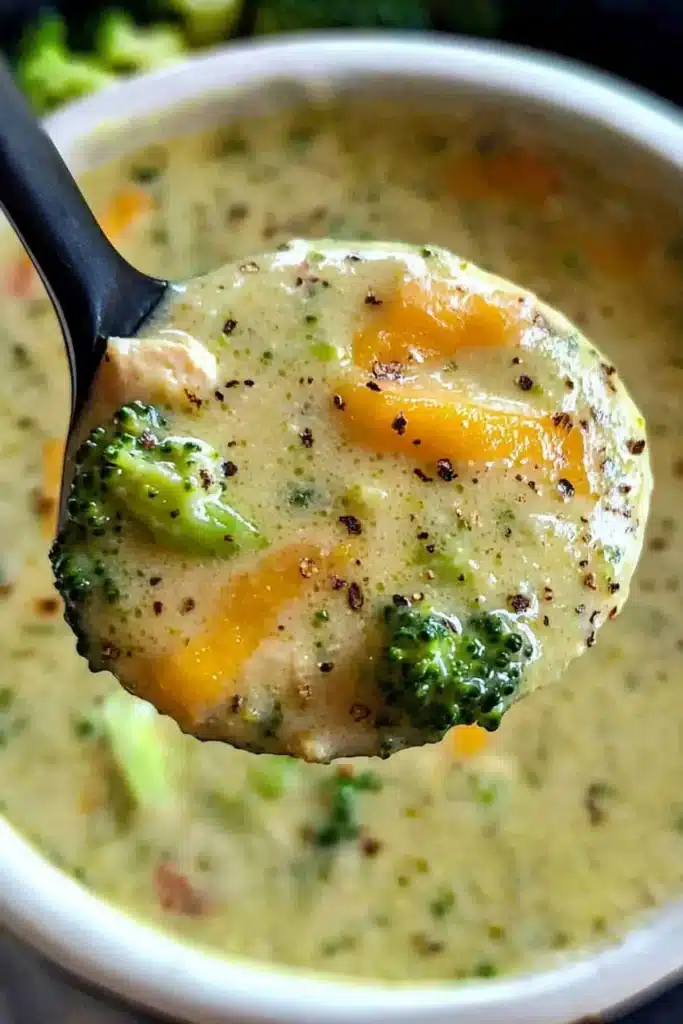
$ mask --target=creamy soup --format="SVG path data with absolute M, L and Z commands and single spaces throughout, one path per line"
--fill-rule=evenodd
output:
M 136 693 L 176 719 L 186 731 L 259 752 L 288 753 L 318 762 L 341 756 L 382 754 L 440 739 L 451 726 L 476 724 L 493 732 L 513 699 L 559 678 L 570 660 L 595 645 L 598 629 L 620 610 L 641 548 L 651 484 L 644 423 L 615 370 L 570 322 L 529 294 L 441 249 L 370 243 L 293 240 L 274 254 L 259 254 L 178 287 L 137 339 L 111 341 L 88 418 L 97 424 L 79 451 L 64 523 L 52 556 L 58 585 L 91 666 L 111 670 Z
M 148 271 L 183 278 L 282 244 L 294 236 L 392 239 L 442 246 L 522 284 L 567 313 L 615 364 L 647 418 L 656 485 L 645 551 L 625 609 L 561 681 L 510 708 L 496 734 L 457 727 L 443 742 L 342 768 L 310 765 L 196 741 L 124 693 L 107 673 L 90 674 L 61 615 L 47 562 L 66 415 L 68 377 L 57 329 L 44 297 L 16 248 L 3 241 L 1 391 L 4 554 L 0 630 L 6 669 L 0 700 L 0 797 L 7 817 L 61 868 L 118 905 L 191 941 L 232 953 L 332 972 L 395 979 L 491 977 L 570 948 L 607 941 L 642 913 L 679 894 L 683 885 L 683 809 L 679 781 L 683 763 L 683 707 L 677 698 L 681 664 L 679 507 L 683 492 L 681 224 L 659 201 L 616 185 L 589 166 L 520 136 L 518 123 L 485 124 L 466 113 L 454 122 L 376 105 L 252 120 L 218 133 L 156 147 L 89 175 L 85 188 L 107 231 L 129 257 Z M 577 597 L 576 614 L 584 626 L 595 595 L 589 583 Z

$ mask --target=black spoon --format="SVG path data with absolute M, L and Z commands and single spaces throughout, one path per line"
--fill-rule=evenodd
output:
M 104 235 L 75 181 L 48 135 L 43 131 L 0 58 L 0 204 L 46 286 L 60 322 L 68 354 L 72 385 L 71 418 L 69 432 L 71 436 L 90 394 L 92 385 L 109 336 L 133 336 L 164 295 L 169 283 L 145 275 L 126 262 Z

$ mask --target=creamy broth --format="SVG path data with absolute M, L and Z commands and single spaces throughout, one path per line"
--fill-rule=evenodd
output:
M 623 606 L 641 547 L 651 486 L 643 418 L 629 398 L 615 368 L 560 314 L 504 281 L 443 250 L 374 243 L 294 240 L 278 251 L 226 266 L 177 288 L 137 341 L 111 341 L 87 419 L 97 425 L 80 451 L 66 522 L 53 556 L 60 586 L 91 666 L 108 669 L 190 732 L 262 753 L 288 753 L 318 762 L 341 756 L 384 754 L 442 738 L 449 726 L 478 724 L 493 732 L 512 700 L 560 677 L 570 660 L 595 645 L 598 630 Z M 388 660 L 395 640 L 429 622 L 436 631 L 444 665 L 459 635 L 481 652 L 460 692 L 454 666 L 441 694 L 435 681 L 427 698 L 410 672 L 430 650 L 423 641 L 408 642 L 403 670 Z M 76 557 L 89 587 L 74 594 L 69 573 Z M 139 403 L 154 401 L 162 380 L 167 401 L 152 409 Z
M 5 554 L 0 633 L 8 669 L 1 699 L 0 793 L 7 816 L 65 870 L 133 913 L 222 951 L 334 971 L 396 979 L 486 977 L 521 966 L 547 953 L 599 941 L 623 930 L 625 920 L 679 893 L 683 879 L 683 805 L 678 791 L 683 711 L 676 697 L 682 647 L 679 619 L 681 555 L 676 523 L 682 484 L 680 225 L 648 197 L 628 193 L 563 155 L 520 145 L 465 118 L 452 124 L 388 107 L 368 115 L 358 108 L 266 119 L 146 152 L 88 177 L 85 190 L 104 219 L 124 188 L 137 215 L 120 230 L 119 245 L 143 269 L 180 278 L 279 244 L 294 235 L 392 238 L 443 245 L 523 284 L 565 311 L 616 363 L 648 420 L 656 484 L 649 540 L 629 601 L 620 619 L 607 625 L 596 646 L 561 682 L 510 709 L 499 732 L 477 753 L 470 734 L 453 733 L 441 744 L 362 763 L 369 784 L 350 795 L 355 803 L 333 845 L 316 842 L 325 823 L 340 817 L 336 769 L 283 763 L 182 737 L 169 721 L 159 728 L 171 761 L 172 798 L 161 806 L 131 805 L 102 728 L 101 703 L 117 686 L 106 674 L 91 676 L 78 658 L 53 593 L 47 559 L 54 482 L 49 473 L 65 423 L 67 375 L 54 320 L 13 249 L 5 252 L 9 286 L 24 299 L 3 298 L 2 415 Z

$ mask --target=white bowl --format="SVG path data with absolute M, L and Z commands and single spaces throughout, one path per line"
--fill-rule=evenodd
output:
M 613 1007 L 642 994 L 683 967 L 683 901 L 663 910 L 614 948 L 524 975 L 484 982 L 400 986 L 328 979 L 276 967 L 214 956 L 161 933 L 115 909 L 55 869 L 8 824 L 0 821 L 0 912 L 13 929 L 48 956 L 85 979 L 154 1010 L 195 1022 L 259 1021 L 263 1024 L 396 1024 L 400 1022 L 486 1024 L 559 1024 Z M 551 131 L 578 131 L 649 159 L 652 173 L 680 194 L 683 171 L 683 124 L 674 109 L 614 79 L 562 61 L 503 46 L 412 36 L 330 34 L 234 45 L 163 72 L 129 81 L 60 111 L 47 124 L 56 142 L 77 172 L 168 132 L 214 124 L 235 108 L 289 103 L 312 92 L 409 88 L 412 94 L 471 95 L 536 109 Z M 115 131 L 122 119 L 142 119 L 136 130 Z

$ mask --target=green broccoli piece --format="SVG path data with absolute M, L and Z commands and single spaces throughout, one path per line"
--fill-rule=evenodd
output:
M 154 407 L 134 402 L 119 410 L 109 424 L 95 428 L 76 454 L 75 472 L 67 504 L 68 522 L 99 538 L 128 518 L 145 526 L 158 543 L 199 554 L 229 556 L 242 548 L 262 546 L 263 542 L 258 530 L 224 501 L 227 486 L 221 456 L 213 447 L 198 438 L 169 435 L 166 421 Z
M 430 26 L 427 0 L 356 0 L 355 4 L 344 0 L 327 0 L 323 3 L 318 0 L 262 0 L 258 8 L 255 26 L 255 32 L 264 34 L 295 30 L 312 30 L 326 28 L 366 28 L 381 27 L 399 29 L 424 29 Z
M 491 731 L 495 730 L 519 689 L 525 665 L 536 655 L 534 639 L 527 626 L 511 621 L 504 612 L 485 612 L 475 615 L 461 628 L 458 621 L 430 608 L 392 604 L 384 610 L 384 619 L 387 635 L 380 661 L 378 685 L 388 707 L 400 713 L 409 724 L 433 741 L 440 739 L 451 726 L 476 723 Z
M 183 36 L 179 28 L 166 24 L 158 24 L 147 27 L 139 27 L 126 12 L 117 9 L 106 11 L 99 20 L 95 35 L 95 48 L 104 65 L 118 72 L 148 71 L 178 60 L 187 50 Z
M 357 839 L 360 833 L 360 826 L 357 819 L 357 797 L 359 793 L 379 791 L 382 787 L 381 779 L 373 771 L 365 771 L 358 774 L 351 774 L 344 771 L 338 771 L 324 780 L 323 786 L 323 795 L 328 808 L 325 820 L 310 832 L 311 840 L 316 847 L 327 849 L 337 846 L 342 842 Z
M 18 83 L 37 111 L 44 114 L 63 103 L 83 96 L 107 85 L 115 80 L 114 76 L 91 59 L 76 54 L 69 49 L 65 22 L 57 14 L 49 14 L 42 17 L 37 24 L 27 29 L 20 42 L 15 72 Z
M 243 0 L 168 0 L 169 4 L 181 18 L 187 37 L 194 46 L 207 46 L 227 39 L 237 25 L 243 4 Z
M 171 768 L 171 751 L 162 731 L 160 716 L 152 706 L 118 688 L 105 699 L 101 711 L 103 734 L 117 770 L 135 807 L 147 809 L 162 809 L 172 806 L 176 797 Z

